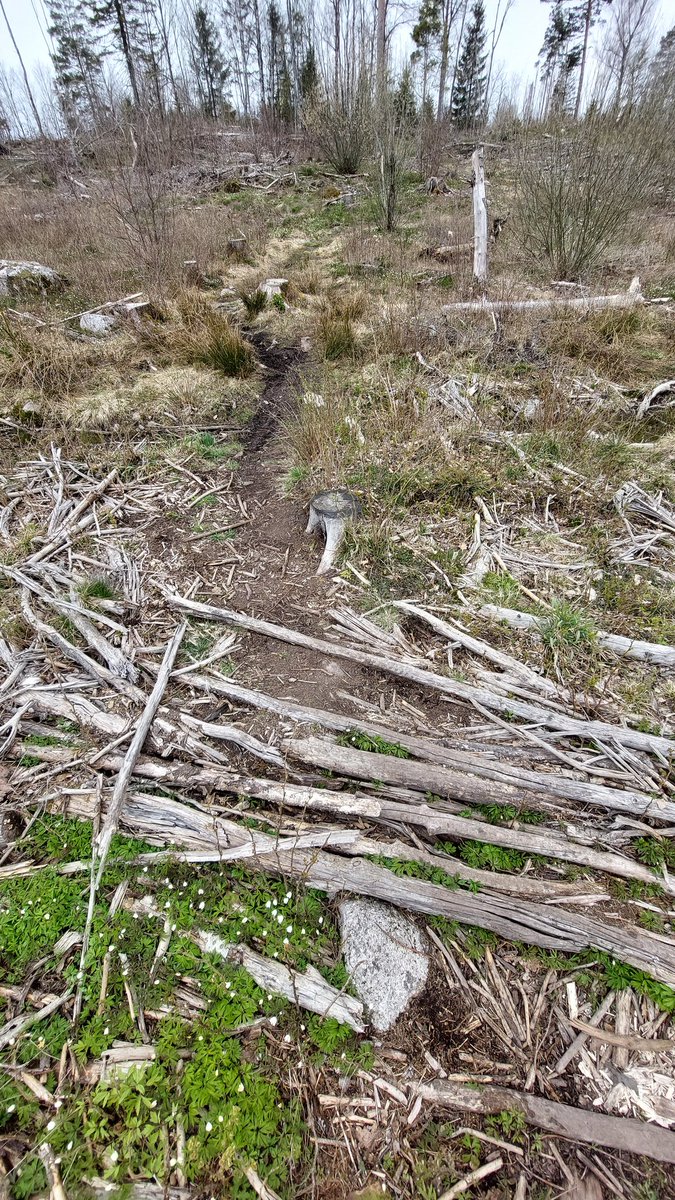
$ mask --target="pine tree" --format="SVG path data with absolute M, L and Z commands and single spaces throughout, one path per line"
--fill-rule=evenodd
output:
M 200 101 L 205 115 L 215 120 L 221 115 L 224 100 L 223 91 L 229 73 L 223 59 L 221 40 L 213 20 L 203 4 L 199 4 L 194 11 L 193 18 L 194 29 L 193 34 L 193 57 Z
M 474 0 L 471 12 L 471 19 L 464 38 L 464 42 L 459 60 L 453 93 L 452 114 L 454 122 L 463 129 L 475 125 L 480 119 L 483 113 L 486 87 L 486 65 L 487 55 L 485 49 L 487 33 L 485 21 L 485 10 L 483 0 Z
M 422 105 L 424 105 L 427 97 L 427 89 L 429 73 L 434 63 L 432 56 L 433 49 L 440 37 L 442 28 L 440 5 L 440 0 L 423 0 L 418 12 L 417 21 L 411 32 L 411 38 L 417 48 L 411 56 L 412 63 L 421 62 L 422 66 Z
M 583 47 L 581 38 L 585 5 L 570 5 L 568 0 L 554 0 L 539 59 L 542 66 L 542 79 L 545 89 L 545 99 L 549 111 L 561 113 L 566 111 L 570 105 L 573 78 L 582 61 Z
M 100 108 L 103 54 L 97 45 L 85 12 L 78 0 L 49 0 L 47 8 L 50 23 L 48 30 L 52 43 L 51 59 L 54 68 L 56 92 L 65 121 L 70 131 L 74 133 L 95 118 Z

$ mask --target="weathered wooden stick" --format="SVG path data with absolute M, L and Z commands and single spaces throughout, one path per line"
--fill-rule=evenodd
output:
M 123 823 L 154 844 L 165 845 L 169 842 L 194 850 L 217 851 L 219 847 L 243 844 L 255 838 L 265 854 L 250 859 L 252 868 L 300 879 L 306 887 L 315 887 L 333 897 L 343 891 L 374 897 L 413 911 L 443 916 L 464 924 L 479 925 L 511 941 L 524 941 L 567 953 L 590 948 L 605 951 L 671 986 L 675 985 L 675 946 L 666 940 L 634 928 L 614 925 L 563 909 L 501 895 L 456 890 L 411 878 L 401 879 L 392 872 L 360 858 L 344 859 L 321 850 L 276 851 L 275 840 L 225 819 L 166 798 L 148 797 L 127 794 L 122 815 Z M 69 811 L 90 817 L 94 800 L 76 793 L 68 797 Z
M 473 203 L 474 237 L 473 273 L 477 282 L 482 286 L 486 284 L 488 276 L 488 218 L 485 183 L 484 162 L 484 147 L 480 144 L 474 152 L 472 157 L 473 175 Z
M 595 640 L 599 646 L 610 650 L 619 656 L 633 658 L 657 666 L 675 669 L 675 648 L 665 644 L 658 644 L 603 632 L 598 630 L 595 635 Z M 479 615 L 504 622 L 518 631 L 541 631 L 543 619 L 536 615 L 486 603 L 478 611 Z
M 61 1177 L 58 1162 L 51 1145 L 47 1142 L 43 1142 L 37 1146 L 37 1153 L 43 1164 L 48 1180 L 50 1191 L 50 1200 L 67 1200 L 66 1194 Z
M 265 957 L 243 944 L 232 945 L 210 932 L 197 931 L 190 935 L 205 953 L 216 953 L 226 960 L 240 964 L 262 988 L 276 992 L 302 1007 L 323 1017 L 332 1017 L 359 1032 L 364 1032 L 363 1004 L 359 1000 L 340 991 L 327 982 L 311 964 L 304 973 L 287 967 L 283 964 Z
M 616 1117 L 585 1109 L 581 1109 L 504 1087 L 468 1085 L 442 1080 L 414 1085 L 414 1093 L 434 1106 L 484 1114 L 506 1111 L 520 1111 L 528 1123 L 560 1136 L 587 1143 L 646 1156 L 658 1161 L 675 1163 L 675 1133 L 654 1124 L 631 1118 Z
M 558 694 L 559 690 L 555 683 L 535 671 L 511 655 L 493 647 L 486 642 L 472 636 L 453 621 L 443 620 L 426 610 L 407 601 L 395 601 L 393 606 L 401 611 L 415 617 L 428 625 L 441 635 L 459 644 L 473 653 L 492 662 L 508 675 L 532 687 L 553 695 Z
M 675 1039 L 652 1039 L 614 1033 L 595 1026 L 581 1020 L 568 1017 L 569 1024 L 575 1029 L 582 1031 L 593 1041 L 642 1053 L 650 1053 L 675 1052 Z
M 483 312 L 488 313 L 508 311 L 545 311 L 553 309 L 571 309 L 589 311 L 607 308 L 631 308 L 645 300 L 640 291 L 640 280 L 636 277 L 632 282 L 628 292 L 601 296 L 588 296 L 579 298 L 561 297 L 515 301 L 490 301 L 486 300 L 459 302 L 442 306 L 441 311 L 445 313 L 472 312 Z
M 53 537 L 42 548 L 27 559 L 28 564 L 37 563 L 50 556 L 67 538 L 69 534 L 74 528 L 79 518 L 92 503 L 106 491 L 108 487 L 117 477 L 117 468 L 113 468 L 94 488 L 90 489 L 82 499 L 68 515 L 64 523 L 58 528 Z
M 115 786 L 109 808 L 98 838 L 98 866 L 96 878 L 96 888 L 100 884 L 112 838 L 117 828 L 126 792 L 137 760 L 141 752 L 169 681 L 174 662 L 187 627 L 187 621 L 183 620 L 178 627 L 167 646 L 162 664 L 156 681 L 137 726 L 136 731 L 125 755 Z
M 477 701 L 487 709 L 518 717 L 591 741 L 596 738 L 667 757 L 673 752 L 674 744 L 672 739 L 602 722 L 580 720 L 555 711 L 514 698 L 498 695 L 479 687 L 460 682 L 408 664 L 314 637 L 230 610 L 180 597 L 167 592 L 167 598 L 172 606 L 210 621 L 220 621 L 248 631 L 306 648 L 328 656 L 346 659 L 403 679 L 423 687 L 433 689 L 469 703 Z

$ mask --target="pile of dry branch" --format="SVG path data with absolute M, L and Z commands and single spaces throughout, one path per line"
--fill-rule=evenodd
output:
M 572 694 L 514 656 L 469 634 L 461 624 L 404 602 L 398 606 L 406 628 L 388 632 L 344 608 L 329 612 L 323 636 L 313 636 L 197 600 L 170 588 L 167 574 L 158 575 L 142 538 L 151 497 L 146 486 L 122 480 L 114 471 L 99 481 L 54 450 L 51 458 L 28 462 L 8 486 L 0 531 L 13 548 L 12 563 L 1 567 L 6 634 L 0 640 L 1 755 L 15 763 L 7 804 L 29 825 L 34 814 L 49 810 L 92 819 L 97 832 L 92 863 L 72 863 L 65 870 L 91 872 L 89 923 L 112 836 L 119 827 L 195 863 L 245 861 L 250 868 L 294 878 L 331 895 L 346 891 L 492 931 L 504 939 L 567 952 L 591 949 L 609 954 L 675 987 L 675 945 L 671 938 L 636 927 L 628 903 L 618 904 L 607 893 L 607 876 L 658 884 L 671 897 L 675 883 L 640 863 L 630 851 L 635 837 L 669 835 L 675 822 L 675 802 L 669 773 L 673 744 L 669 734 L 642 732 L 599 698 Z M 318 658 L 352 663 L 409 697 L 390 724 L 365 702 L 360 713 L 316 710 L 234 681 L 217 668 L 244 635 L 284 642 Z M 215 947 L 237 956 L 253 974 L 308 1007 L 364 1028 L 359 1002 L 338 995 L 313 971 L 302 977 L 243 947 Z M 436 846 L 438 841 L 484 843 L 528 855 L 527 868 L 518 874 L 473 869 Z M 440 1082 L 418 1088 L 419 1101 L 483 1111 L 508 1107 L 504 1098 Z M 675 1161 L 675 1136 L 654 1128 L 652 1148 L 624 1122 L 622 1133 L 593 1127 L 591 1141 L 632 1138 L 641 1152 Z M 200 660 L 176 666 L 189 622 L 227 627 Z M 372 860 L 384 857 L 441 868 L 465 886 L 453 888 L 398 874 Z M 570 1133 L 556 1105 L 511 1091 L 508 1100 L 536 1123 Z M 430 639 L 461 657 L 463 676 L 432 667 L 428 654 Z M 538 811 L 541 823 L 488 822 L 485 806 Z M 0 876 L 11 878 L 40 868 L 20 858 L 20 840 L 5 850 Z M 572 1056 L 579 1054 L 604 1012 L 588 1028 L 573 1015 L 565 1027 Z M 264 803 L 268 833 L 251 829 L 243 820 L 247 798 Z M 444 707 L 442 736 L 419 713 L 420 696 Z M 203 719 L 203 707 L 228 703 L 237 721 Z M 443 952 L 455 986 L 470 987 L 461 968 L 445 948 Z M 246 726 L 263 711 L 268 716 L 267 739 L 253 735 Z M 194 504 L 201 490 L 185 471 L 185 504 Z M 641 1050 L 661 1025 L 655 1014 L 649 1029 L 642 1025 Z M 98 595 L 93 580 L 106 580 L 113 598 Z M 571 883 L 564 878 L 570 863 L 578 874 Z M 668 1055 L 663 1037 L 652 1048 Z M 144 793 L 148 781 L 163 788 Z

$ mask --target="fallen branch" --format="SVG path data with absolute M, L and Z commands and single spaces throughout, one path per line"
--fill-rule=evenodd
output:
M 675 946 L 642 930 L 614 925 L 556 907 L 501 895 L 454 890 L 412 878 L 401 879 L 388 870 L 358 857 L 346 860 L 325 851 L 296 849 L 280 851 L 276 839 L 164 797 L 128 795 L 121 816 L 124 825 L 153 844 L 165 846 L 168 841 L 191 850 L 203 850 L 220 859 L 224 848 L 256 843 L 259 852 L 250 856 L 250 868 L 301 880 L 305 887 L 316 888 L 332 897 L 342 892 L 371 896 L 413 911 L 442 916 L 466 924 L 482 926 L 509 940 L 526 942 L 565 952 L 593 949 L 607 952 L 671 986 L 675 985 Z M 77 792 L 67 797 L 70 814 L 91 818 L 95 798 Z
M 553 309 L 571 309 L 585 311 L 601 310 L 607 308 L 631 308 L 645 300 L 640 291 L 640 279 L 636 277 L 632 280 L 629 290 L 625 293 L 595 296 L 576 297 L 572 298 L 568 296 L 516 301 L 490 301 L 486 300 L 459 302 L 442 306 L 441 311 L 447 313 L 470 312 L 483 312 L 487 313 L 529 311 L 545 311 Z
M 594 634 L 594 639 L 598 645 L 622 657 L 634 658 L 655 666 L 675 669 L 675 647 L 640 640 L 598 631 Z M 545 619 L 533 614 L 490 604 L 484 604 L 478 610 L 479 615 L 502 622 L 519 631 L 532 631 L 541 632 Z
M 300 723 L 323 726 L 337 732 L 358 731 L 403 746 L 415 757 L 468 772 L 499 783 L 507 783 L 528 791 L 528 803 L 535 807 L 560 807 L 556 802 L 562 799 L 650 817 L 655 820 L 675 822 L 675 804 L 649 794 L 631 789 L 617 789 L 560 775 L 517 767 L 471 751 L 456 750 L 425 737 L 406 734 L 375 722 L 330 711 L 311 708 L 248 688 L 230 679 L 187 672 L 181 669 L 180 678 L 189 686 L 271 712 Z M 144 663 L 146 669 L 157 670 L 156 666 Z
M 507 825 L 493 825 L 442 812 L 427 804 L 402 804 L 377 798 L 373 801 L 383 816 L 421 826 L 433 836 L 453 836 L 460 839 L 486 842 L 585 866 L 624 878 L 638 879 L 644 883 L 664 885 L 675 896 L 675 885 L 658 877 L 646 866 L 622 855 L 594 850 L 548 830 L 527 830 L 512 828 Z M 291 756 L 330 771 L 368 781 L 376 779 L 380 782 L 411 788 L 425 794 L 431 792 L 471 803 L 495 803 L 495 784 L 481 786 L 477 779 L 428 764 L 326 743 L 316 738 L 286 740 L 284 744 Z M 523 798 L 514 792 L 512 800 L 521 805 Z M 502 788 L 501 803 L 507 802 Z M 337 807 L 334 800 L 330 812 Z
M 470 704 L 477 701 L 487 709 L 522 718 L 588 741 L 598 739 L 657 754 L 666 759 L 673 751 L 672 739 L 598 721 L 585 721 L 569 717 L 563 713 L 514 698 L 504 696 L 398 661 L 306 635 L 294 630 L 225 609 L 166 593 L 171 605 L 207 620 L 221 622 L 332 657 L 342 658 L 406 680 L 411 683 L 439 691 Z
M 554 1134 L 583 1142 L 649 1157 L 657 1161 L 675 1163 L 675 1132 L 632 1118 L 620 1118 L 574 1107 L 508 1088 L 491 1086 L 469 1086 L 444 1080 L 426 1084 L 420 1083 L 413 1086 L 414 1093 L 432 1105 L 483 1114 L 491 1114 L 506 1111 L 522 1113 L 527 1122 Z
M 502 1169 L 503 1165 L 503 1158 L 499 1157 L 488 1161 L 466 1175 L 449 1189 L 442 1194 L 439 1200 L 453 1200 L 474 1185 L 495 1172 Z
M 614 1033 L 578 1019 L 567 1017 L 568 1022 L 572 1027 L 581 1031 L 594 1041 L 609 1045 L 643 1053 L 675 1052 L 675 1040 L 656 1038 L 652 1039 Z
M 187 621 L 182 621 L 167 646 L 162 664 L 155 684 L 137 726 L 134 736 L 126 754 L 116 782 L 111 802 L 104 822 L 99 835 L 97 848 L 98 858 L 96 881 L 97 888 L 100 884 L 113 835 L 117 828 L 126 792 L 137 760 L 142 750 L 154 718 L 167 686 L 179 647 L 187 628 Z

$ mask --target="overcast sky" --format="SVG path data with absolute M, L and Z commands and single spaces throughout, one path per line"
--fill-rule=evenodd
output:
M 518 78 L 523 85 L 535 74 L 537 56 L 541 47 L 549 12 L 549 5 L 539 0 L 516 0 L 507 18 L 497 55 L 506 76 Z M 49 62 L 45 14 L 42 0 L 4 0 L 4 5 L 20 50 L 29 69 Z M 0 16 L 0 60 L 9 66 L 17 66 L 16 57 Z M 660 0 L 659 32 L 663 34 L 668 26 L 666 13 L 672 0 Z M 489 24 L 498 0 L 485 0 Z

